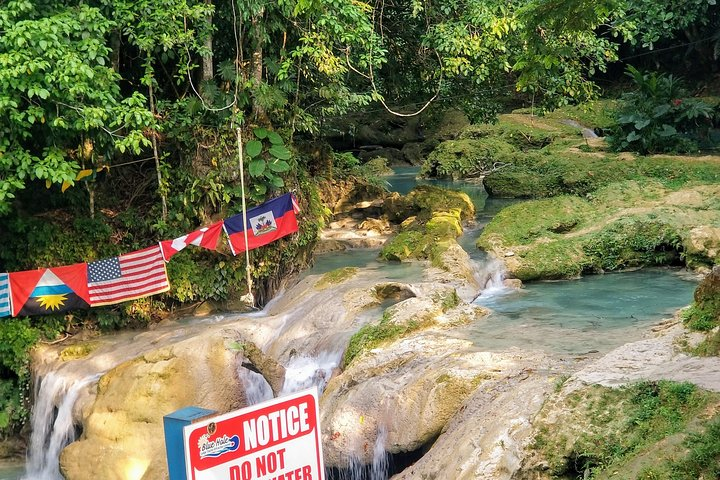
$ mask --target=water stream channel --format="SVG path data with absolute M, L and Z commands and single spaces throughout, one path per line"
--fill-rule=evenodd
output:
M 477 222 L 461 239 L 461 244 L 471 255 L 486 282 L 474 302 L 492 309 L 493 313 L 484 321 L 473 323 L 454 334 L 472 340 L 479 349 L 496 350 L 512 347 L 541 349 L 558 355 L 600 353 L 641 337 L 650 325 L 668 318 L 679 308 L 691 302 L 696 281 L 692 275 L 677 270 L 657 269 L 594 276 L 572 281 L 542 282 L 527 284 L 521 291 L 502 287 L 502 265 L 474 248 L 474 241 L 482 227 L 510 200 L 489 199 L 480 184 L 441 182 L 445 186 L 462 189 L 470 195 L 477 208 Z M 71 361 L 46 370 L 39 367 L 32 418 L 32 433 L 26 465 L 0 465 L 0 480 L 59 480 L 58 455 L 64 446 L 75 439 L 76 432 L 71 420 L 71 414 L 77 398 L 82 398 L 104 372 L 162 342 L 172 342 L 191 337 L 208 325 L 248 322 L 275 331 L 261 348 L 286 364 L 287 374 L 283 392 L 289 392 L 315 384 L 322 387 L 338 364 L 348 339 L 363 324 L 381 316 L 384 305 L 364 312 L 348 326 L 315 335 L 311 348 L 294 356 L 286 354 L 291 341 L 301 334 L 294 332 L 293 319 L 312 312 L 315 316 L 324 302 L 332 302 L 333 292 L 306 289 L 302 301 L 284 302 L 282 291 L 263 311 L 250 314 L 232 314 L 185 318 L 145 333 L 129 332 L 103 338 L 101 346 L 87 359 Z M 314 266 L 301 276 L 300 282 L 340 267 L 353 266 L 360 269 L 359 282 L 391 281 L 412 283 L 423 272 L 416 264 L 390 264 L 378 261 L 376 249 L 357 249 L 321 255 L 316 258 Z M 237 373 L 247 392 L 248 400 L 253 403 L 272 397 L 272 392 L 262 376 L 243 369 Z M 416 183 L 417 169 L 403 169 L 387 179 L 391 190 L 406 194 Z M 380 462 L 362 475 L 377 480 L 388 477 L 386 466 Z M 330 315 L 326 320 L 331 325 L 333 320 Z

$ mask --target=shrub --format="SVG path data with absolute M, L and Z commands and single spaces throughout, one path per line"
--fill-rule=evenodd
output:
M 698 99 L 685 97 L 686 93 L 681 81 L 673 76 L 662 73 L 644 73 L 629 65 L 626 74 L 633 80 L 636 90 L 623 96 L 617 116 L 617 125 L 608 141 L 614 150 L 629 150 L 643 153 L 676 152 L 689 152 L 698 149 L 696 139 L 699 133 L 709 125 L 712 107 Z

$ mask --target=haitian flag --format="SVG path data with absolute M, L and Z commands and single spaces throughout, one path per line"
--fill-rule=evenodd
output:
M 247 210 L 247 225 L 243 225 L 243 217 L 242 213 L 231 217 L 224 220 L 224 229 L 228 237 L 233 256 L 245 250 L 244 232 L 247 228 L 248 246 L 249 250 L 263 246 L 292 233 L 298 231 L 296 214 L 300 210 L 293 194 L 289 193 Z
M 9 273 L 9 280 L 12 302 L 12 316 L 24 316 L 60 313 L 75 309 L 89 308 L 89 298 L 87 280 L 87 263 L 81 263 L 73 265 Z
M 160 247 L 163 258 L 167 263 L 170 258 L 188 245 L 193 245 L 202 247 L 213 251 L 217 249 L 217 243 L 222 231 L 223 221 L 219 221 L 211 225 L 200 229 L 172 240 L 160 241 Z
M 8 316 L 11 314 L 10 297 L 8 274 L 6 273 L 0 273 L 0 317 Z

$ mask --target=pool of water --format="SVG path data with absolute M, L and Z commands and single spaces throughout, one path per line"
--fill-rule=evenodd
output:
M 427 184 L 439 186 L 462 191 L 468 194 L 476 209 L 479 212 L 485 209 L 485 204 L 488 199 L 488 195 L 480 181 L 462 181 L 454 182 L 450 180 L 430 179 L 416 179 L 420 169 L 419 167 L 397 167 L 394 174 L 385 177 L 390 191 L 396 192 L 405 195 L 417 185 Z
M 379 260 L 379 249 L 350 249 L 340 252 L 331 252 L 315 256 L 313 267 L 309 269 L 302 275 L 322 274 L 339 268 L 350 267 L 356 267 L 366 271 L 377 271 L 380 277 L 389 281 L 408 282 L 414 282 L 422 278 L 423 266 L 418 263 L 402 263 Z
M 0 480 L 15 480 L 19 479 L 23 476 L 24 472 L 24 463 L 4 463 L 0 464 Z
M 465 328 L 464 335 L 482 349 L 495 350 L 510 347 L 535 348 L 558 353 L 578 354 L 596 351 L 602 353 L 628 342 L 640 339 L 651 325 L 672 317 L 677 310 L 691 303 L 697 280 L 683 271 L 668 269 L 647 269 L 638 271 L 589 276 L 576 280 L 528 283 L 521 290 L 493 289 L 477 298 L 474 302 L 489 308 L 494 312 L 485 320 Z

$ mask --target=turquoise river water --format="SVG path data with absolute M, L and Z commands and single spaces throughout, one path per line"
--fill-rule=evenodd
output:
M 602 353 L 630 341 L 641 338 L 650 325 L 671 317 L 675 311 L 691 302 L 697 279 L 683 271 L 667 269 L 651 269 L 638 271 L 591 276 L 577 280 L 529 283 L 520 290 L 507 289 L 496 283 L 484 291 L 474 302 L 492 309 L 493 313 L 485 320 L 469 326 L 457 334 L 473 341 L 479 349 L 495 350 L 511 347 L 539 349 L 561 354 L 576 355 L 589 353 Z M 421 269 L 411 264 L 388 264 L 377 260 L 377 250 L 351 250 L 319 256 L 309 273 L 321 273 L 344 266 L 353 266 L 365 269 L 384 269 L 391 278 L 401 281 L 411 281 L 420 275 Z M 474 242 L 483 226 L 503 207 L 513 202 L 509 200 L 489 199 L 480 184 L 466 183 L 430 182 L 463 190 L 470 195 L 477 209 L 477 222 L 459 241 L 482 268 L 491 263 L 484 254 L 475 249 Z M 407 193 L 416 183 L 417 168 L 399 170 L 397 174 L 387 178 L 390 190 Z M 18 464 L 0 465 L 0 480 L 16 480 L 23 474 L 23 466 Z

